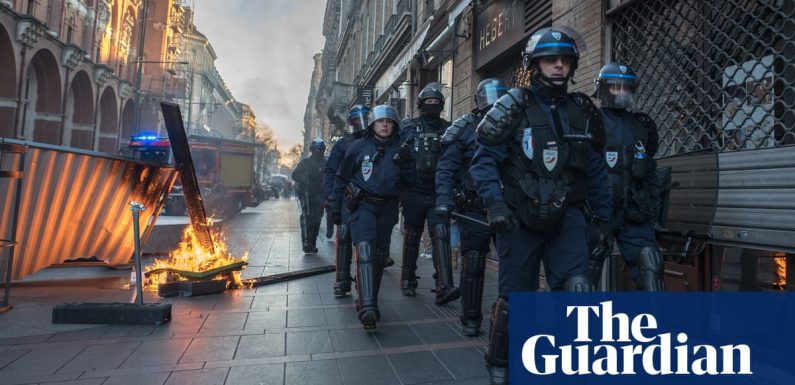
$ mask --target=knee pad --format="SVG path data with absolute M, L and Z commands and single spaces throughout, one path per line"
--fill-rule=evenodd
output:
M 432 229 L 431 234 L 433 238 L 437 238 L 449 241 L 450 237 L 450 230 L 449 225 L 443 224 L 435 224 Z
M 594 291 L 593 285 L 586 275 L 573 275 L 566 279 L 564 283 L 564 290 L 567 292 L 590 292 Z

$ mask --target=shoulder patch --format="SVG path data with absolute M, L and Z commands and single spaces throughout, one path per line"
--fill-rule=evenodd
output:
M 448 145 L 457 141 L 460 136 L 469 129 L 474 129 L 477 122 L 476 118 L 471 114 L 467 114 L 455 120 L 445 131 L 441 139 L 442 145 Z
M 634 114 L 637 120 L 647 129 L 648 137 L 648 142 L 646 145 L 646 150 L 649 155 L 654 156 L 658 150 L 659 144 L 659 135 L 657 130 L 657 126 L 653 119 L 645 113 L 641 112 L 635 112 Z

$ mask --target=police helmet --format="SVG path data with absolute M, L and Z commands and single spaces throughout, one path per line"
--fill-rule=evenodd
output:
M 349 111 L 348 115 L 347 120 L 348 125 L 352 127 L 352 133 L 358 133 L 366 130 L 367 126 L 367 117 L 370 110 L 369 106 L 363 105 L 354 105 Z
M 311 143 L 309 147 L 311 153 L 319 152 L 321 153 L 325 152 L 326 148 L 325 142 L 320 138 L 315 138 Z
M 497 99 L 508 92 L 509 88 L 502 80 L 494 78 L 489 78 L 480 82 L 478 86 L 474 97 L 475 99 L 476 107 L 478 111 L 484 111 L 491 107 Z
M 606 65 L 602 68 L 595 82 L 595 96 L 600 102 L 602 107 L 625 109 L 631 107 L 634 101 L 636 86 L 636 75 L 632 68 L 624 64 L 612 62 Z
M 417 98 L 417 108 L 424 112 L 439 115 L 444 108 L 445 98 L 442 92 L 442 85 L 437 82 L 431 82 L 422 89 Z M 435 104 L 428 104 L 424 103 L 429 99 L 437 99 L 441 103 Z
M 569 77 L 572 77 L 579 63 L 579 49 L 584 47 L 578 47 L 577 40 L 581 40 L 579 34 L 575 31 L 569 28 L 563 27 L 547 27 L 536 31 L 529 39 L 523 53 L 523 65 L 525 69 L 530 69 L 541 57 L 558 56 L 567 57 L 571 59 L 571 68 Z
M 399 119 L 398 114 L 394 107 L 387 105 L 377 105 L 370 111 L 367 123 L 370 128 L 377 120 L 384 119 L 389 119 L 393 121 L 395 126 L 394 129 L 396 132 L 399 128 Z

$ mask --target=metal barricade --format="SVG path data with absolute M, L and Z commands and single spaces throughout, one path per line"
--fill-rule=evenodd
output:
M 23 145 L 4 142 L 0 140 L 0 178 L 5 178 L 16 181 L 14 183 L 8 182 L 8 190 L 5 198 L 9 207 L 13 207 L 13 213 L 10 217 L 11 223 L 6 227 L 9 229 L 7 239 L 5 234 L 0 235 L 0 252 L 6 255 L 5 263 L 0 259 L 0 278 L 3 284 L 3 297 L 0 303 L 0 312 L 4 312 L 11 309 L 10 299 L 10 289 L 12 278 L 14 256 L 17 244 L 17 233 L 16 229 L 18 221 L 19 211 L 19 203 L 21 199 L 22 179 L 24 175 L 25 156 L 27 151 L 27 147 Z M 11 193 L 12 187 L 15 192 Z

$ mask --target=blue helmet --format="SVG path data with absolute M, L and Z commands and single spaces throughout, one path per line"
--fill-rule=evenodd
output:
M 594 88 L 595 92 L 594 96 L 600 101 L 602 107 L 624 109 L 631 107 L 634 102 L 635 93 L 637 81 L 637 77 L 632 68 L 625 64 L 613 62 L 606 65 L 602 68 L 595 82 Z
M 348 115 L 347 120 L 348 125 L 352 127 L 352 133 L 358 133 L 363 131 L 367 129 L 367 117 L 370 110 L 369 106 L 363 105 L 354 105 L 349 111 Z
M 321 153 L 325 152 L 326 148 L 325 142 L 320 138 L 315 138 L 312 142 L 309 147 L 310 152 L 315 153 L 315 152 L 319 152 Z
M 476 109 L 480 112 L 484 111 L 491 107 L 495 101 L 508 92 L 509 88 L 502 80 L 494 78 L 489 78 L 480 82 L 475 94 Z
M 369 127 L 378 120 L 383 119 L 389 119 L 393 121 L 395 125 L 395 130 L 399 129 L 399 119 L 398 114 L 394 107 L 387 105 L 376 105 L 370 112 L 368 119 L 368 127 Z

